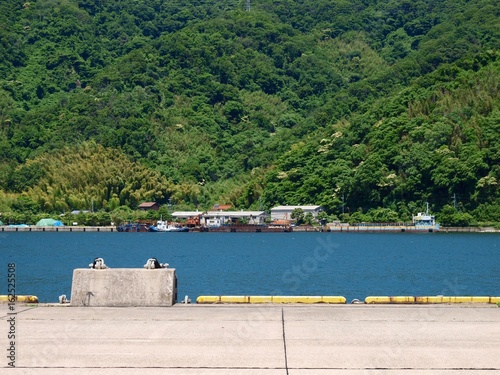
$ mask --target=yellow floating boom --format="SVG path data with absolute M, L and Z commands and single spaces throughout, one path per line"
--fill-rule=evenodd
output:
M 425 297 L 416 297 L 416 303 L 419 304 L 449 303 L 484 303 L 491 304 L 500 303 L 500 297 L 482 296 L 427 296 L 429 297 L 423 296 Z
M 365 302 L 367 304 L 411 304 L 415 303 L 415 297 L 411 296 L 368 296 L 370 297 L 366 297 Z
M 14 297 L 14 301 L 11 300 L 13 296 L 5 295 L 0 295 L 0 302 L 13 302 L 34 303 L 38 303 L 38 298 L 37 296 L 29 295 L 15 295 Z
M 416 296 L 418 297 L 410 296 L 370 296 L 365 299 L 365 304 L 435 304 L 458 303 L 484 303 L 491 304 L 500 303 L 500 297 L 484 296 Z
M 199 304 L 229 303 L 261 304 L 267 303 L 272 304 L 297 304 L 301 303 L 306 304 L 316 304 L 320 303 L 331 304 L 345 304 L 346 302 L 345 297 L 339 296 L 199 296 L 196 301 Z

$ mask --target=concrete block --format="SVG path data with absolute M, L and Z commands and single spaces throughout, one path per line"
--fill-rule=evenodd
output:
M 71 297 L 71 306 L 111 307 L 136 307 L 159 306 L 172 306 L 177 300 L 177 281 L 175 270 L 171 268 L 149 269 L 115 268 L 117 269 L 75 269 L 73 273 Z

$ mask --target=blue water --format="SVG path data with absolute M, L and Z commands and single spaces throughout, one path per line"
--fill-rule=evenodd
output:
M 62 293 L 70 298 L 72 273 L 74 268 L 87 268 L 95 257 L 102 257 L 110 268 L 142 268 L 148 258 L 155 257 L 176 269 L 178 280 L 178 296 L 181 301 L 186 294 L 194 301 L 198 295 L 344 295 L 349 301 L 355 298 L 362 299 L 369 295 L 500 295 L 500 234 L 460 234 L 428 233 L 424 234 L 322 233 L 92 233 L 19 232 L 15 233 L 0 233 L 0 294 L 7 294 L 7 263 L 16 263 L 16 294 L 36 294 L 41 302 L 56 302 Z

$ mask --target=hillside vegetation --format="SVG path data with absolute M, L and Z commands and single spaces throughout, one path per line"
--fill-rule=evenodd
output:
M 50 214 L 93 208 L 102 212 L 136 208 L 139 202 L 153 200 L 180 208 L 205 210 L 215 203 L 230 203 L 238 209 L 268 209 L 277 204 L 320 204 L 330 216 L 352 221 L 407 221 L 428 202 L 443 223 L 459 225 L 500 221 L 500 142 L 499 81 L 500 9 L 494 0 L 401 0 L 266 0 L 252 1 L 248 12 L 245 0 L 105 0 L 3 0 L 0 5 L 0 211 L 5 217 L 14 213 L 33 214 L 43 212 Z

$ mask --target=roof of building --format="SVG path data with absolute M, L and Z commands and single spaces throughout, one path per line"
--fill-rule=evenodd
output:
M 172 213 L 173 218 L 174 217 L 182 218 L 186 218 L 198 216 L 203 214 L 203 212 L 201 211 L 176 211 Z
M 142 203 L 137 207 L 142 208 L 146 208 L 155 206 L 159 205 L 155 202 L 144 202 Z
M 75 210 L 71 211 L 71 214 L 76 215 L 83 213 L 88 213 L 91 211 L 85 210 Z
M 249 217 L 251 216 L 256 217 L 264 215 L 266 213 L 263 211 L 223 211 L 225 212 L 217 211 L 208 211 L 202 216 L 207 217 Z

